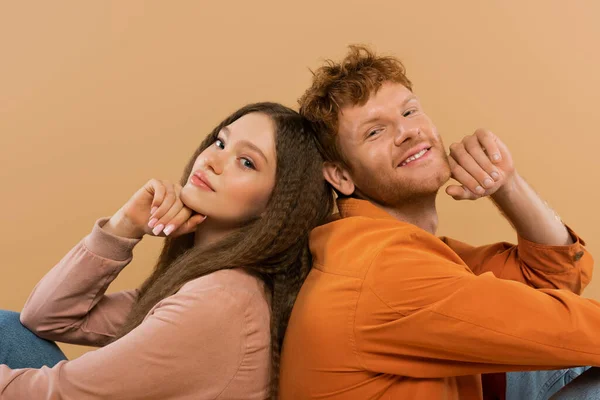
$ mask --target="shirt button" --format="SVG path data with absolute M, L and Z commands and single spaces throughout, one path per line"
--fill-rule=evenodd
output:
M 573 257 L 574 261 L 578 261 L 583 257 L 584 253 L 583 251 L 578 251 L 580 252 L 576 252 Z

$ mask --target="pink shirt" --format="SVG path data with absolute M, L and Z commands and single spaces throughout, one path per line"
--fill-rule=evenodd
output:
M 102 347 L 71 361 L 62 361 L 52 368 L 10 370 L 6 365 L 0 365 L 0 396 L 1 400 L 24 399 L 236 399 L 267 399 L 270 374 L 270 310 L 263 282 L 241 270 L 222 270 L 188 282 L 175 294 L 159 302 L 136 329 L 115 342 L 108 344 L 121 327 L 137 296 L 136 290 L 104 295 L 108 286 L 132 259 L 132 250 L 139 240 L 116 237 L 100 229 L 106 220 L 99 220 L 89 235 L 71 250 L 36 286 L 21 314 L 22 323 L 43 338 L 56 341 Z

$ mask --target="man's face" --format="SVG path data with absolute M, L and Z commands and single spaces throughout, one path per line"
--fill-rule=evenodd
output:
M 425 196 L 433 196 L 450 177 L 450 168 L 442 141 L 430 118 L 424 113 L 418 100 L 411 91 L 401 84 L 386 82 L 364 105 L 345 107 L 340 110 L 338 136 L 340 149 L 349 163 L 347 172 L 354 187 L 354 195 L 387 207 L 397 207 L 407 203 L 417 201 Z

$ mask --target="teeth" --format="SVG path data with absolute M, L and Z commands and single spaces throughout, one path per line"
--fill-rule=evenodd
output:
M 402 161 L 401 166 L 403 166 L 419 158 L 424 155 L 427 151 L 427 149 L 423 149 L 423 150 L 408 158 L 403 162 Z

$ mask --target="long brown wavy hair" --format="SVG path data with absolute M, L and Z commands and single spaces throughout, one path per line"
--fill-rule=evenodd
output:
M 277 103 L 258 103 L 245 106 L 226 118 L 211 132 L 194 153 L 182 174 L 181 186 L 186 184 L 196 159 L 201 152 L 213 144 L 222 128 L 232 123 L 246 114 L 256 112 L 265 114 L 273 120 L 276 128 L 275 141 L 277 160 L 275 186 L 263 215 L 235 231 L 217 243 L 206 246 L 194 246 L 194 233 L 174 238 L 167 238 L 153 272 L 141 286 L 138 297 L 118 337 L 122 337 L 140 324 L 151 308 L 161 300 L 175 293 L 188 281 L 223 269 L 242 268 L 263 280 L 271 295 L 271 337 L 272 369 L 271 398 L 276 399 L 278 382 L 281 346 L 292 308 L 299 290 L 311 267 L 312 260 L 308 246 L 308 234 L 316 226 L 323 222 L 331 212 L 333 204 L 332 193 L 322 176 L 322 159 L 317 149 L 309 122 L 294 111 Z

